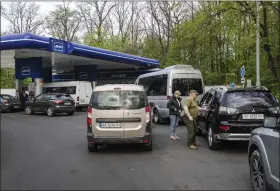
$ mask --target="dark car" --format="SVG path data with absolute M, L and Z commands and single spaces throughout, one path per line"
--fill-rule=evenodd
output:
M 34 100 L 26 102 L 25 111 L 26 115 L 30 115 L 33 113 L 45 113 L 50 117 L 56 114 L 57 113 L 67 113 L 67 115 L 73 115 L 75 111 L 75 103 L 74 99 L 70 96 L 65 94 L 55 93 L 48 93 L 44 94 L 41 94 L 34 98 Z
M 280 118 L 272 117 L 267 117 L 264 122 L 263 127 L 255 129 L 252 133 L 250 139 L 248 150 L 248 159 L 250 168 L 250 172 L 251 182 L 254 190 L 264 190 L 264 191 L 268 190 L 275 191 L 280 189 L 279 174 L 279 138 L 280 122 Z
M 200 134 L 203 132 L 207 133 L 208 145 L 210 149 L 219 149 L 223 141 L 249 141 L 251 133 L 255 128 L 262 127 L 265 116 L 279 116 L 280 114 L 279 106 L 277 101 L 270 91 L 266 89 L 254 87 L 255 88 L 245 88 L 224 90 L 212 89 L 205 94 L 201 100 L 200 107 L 208 109 L 206 111 L 202 111 L 198 118 L 198 128 L 197 133 Z
M 21 110 L 22 108 L 20 101 L 16 98 L 10 95 L 6 94 L 0 94 L 1 104 L 0 108 L 1 112 L 5 112 L 10 111 L 12 112 Z

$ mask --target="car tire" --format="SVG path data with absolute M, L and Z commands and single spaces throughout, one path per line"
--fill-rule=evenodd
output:
M 157 109 L 155 109 L 153 113 L 153 121 L 155 124 L 159 124 L 161 119 L 160 120 L 160 116 L 159 113 Z
M 68 117 L 69 116 L 73 116 L 74 114 L 74 112 L 67 112 Z
M 54 116 L 54 111 L 53 107 L 49 107 L 49 109 L 48 107 L 46 112 L 48 117 L 50 117 Z
M 153 143 L 151 139 L 151 142 L 147 144 L 145 144 L 145 150 L 148 151 L 152 151 L 153 149 Z
M 98 150 L 98 148 L 96 144 L 90 145 L 88 143 L 88 152 L 92 153 L 93 152 L 97 152 Z
M 207 136 L 207 140 L 209 149 L 214 150 L 216 150 L 222 147 L 220 146 L 222 145 L 220 141 L 218 141 L 214 135 L 213 130 L 213 128 L 210 122 L 208 126 Z
M 31 115 L 33 113 L 30 107 L 28 106 L 26 106 L 25 109 L 25 114 L 27 115 Z
M 2 113 L 2 106 L 0 106 L 0 113 Z
M 261 155 L 258 149 L 257 149 L 251 154 L 250 161 L 250 173 L 251 185 L 252 183 L 253 190 L 257 190 L 264 191 L 270 190 L 267 183 L 265 175 L 265 173 L 264 169 Z M 262 175 L 262 180 L 260 179 L 256 180 L 258 181 L 262 181 L 263 183 L 263 185 L 259 186 L 259 182 L 254 181 L 254 177 L 257 176 L 256 178 L 261 178 L 261 173 Z M 257 168 L 259 169 L 256 169 Z

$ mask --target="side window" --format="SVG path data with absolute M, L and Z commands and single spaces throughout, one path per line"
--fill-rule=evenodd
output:
M 213 92 L 210 92 L 208 97 L 207 98 L 204 103 L 206 105 L 210 105 L 214 97 Z
M 52 95 L 44 95 L 43 98 L 43 100 L 47 101 L 50 100 L 51 96 Z
M 43 94 L 39 95 L 34 99 L 37 101 L 41 101 L 43 98 Z
M 205 104 L 204 103 L 207 98 L 209 94 L 209 92 L 207 92 L 202 98 L 200 102 L 201 104 Z
M 144 78 L 139 79 L 139 80 L 138 84 L 144 86 L 144 88 L 147 94 L 147 96 L 166 96 L 167 94 L 167 82 L 168 76 L 167 74 L 163 74 L 163 75 L 152 76 Z

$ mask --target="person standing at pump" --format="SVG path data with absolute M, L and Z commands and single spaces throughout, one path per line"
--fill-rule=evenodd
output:
M 168 102 L 167 105 L 168 110 L 169 108 L 170 124 L 170 139 L 175 140 L 180 138 L 176 135 L 176 129 L 178 118 L 179 120 L 180 113 L 182 110 L 181 100 L 180 95 L 181 97 L 181 92 L 176 90 L 174 94 Z
M 190 93 L 190 95 L 186 100 L 184 104 L 184 107 L 185 115 L 183 118 L 183 120 L 188 130 L 187 143 L 189 148 L 195 150 L 199 144 L 200 143 L 196 142 L 196 136 L 197 121 L 196 121 L 200 111 L 205 109 L 198 107 L 196 100 L 198 93 L 196 90 L 191 90 Z

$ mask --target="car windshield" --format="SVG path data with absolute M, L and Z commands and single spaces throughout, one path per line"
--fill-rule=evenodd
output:
M 141 91 L 133 91 L 127 90 L 123 91 L 120 90 L 116 91 L 98 91 L 94 92 L 91 99 L 92 107 L 96 109 L 103 110 L 125 109 L 139 109 L 144 108 L 147 104 L 148 103 L 147 98 L 145 92 Z
M 238 108 L 251 107 L 265 107 L 263 108 L 277 107 L 277 102 L 275 98 L 272 94 L 272 93 L 264 91 L 257 91 L 253 92 L 227 92 L 223 97 L 222 106 L 226 107 L 240 109 Z
M 203 94 L 203 91 L 202 80 L 198 78 L 175 78 L 173 79 L 172 88 L 172 92 L 176 92 L 174 91 L 179 90 L 181 92 L 181 96 L 188 96 L 191 89 L 192 90 L 196 90 L 199 94 Z

